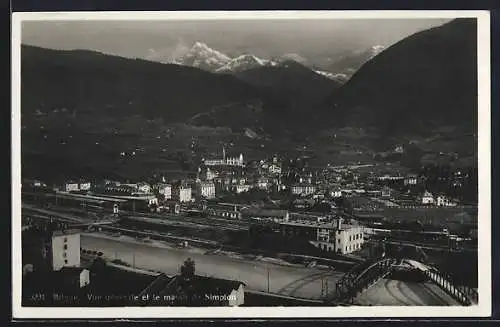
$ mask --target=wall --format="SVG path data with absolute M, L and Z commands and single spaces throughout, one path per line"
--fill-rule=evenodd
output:
M 172 197 L 172 190 L 171 186 L 165 186 L 164 190 L 163 191 L 164 196 L 166 200 L 170 200 Z
M 65 185 L 65 191 L 67 192 L 74 191 L 78 191 L 79 189 L 79 185 L 76 183 L 69 183 Z
M 90 284 L 90 274 L 89 270 L 85 269 L 83 269 L 80 275 L 80 288 L 82 288 L 89 284 Z
M 53 270 L 60 270 L 63 266 L 76 267 L 80 267 L 80 234 L 68 234 L 66 235 L 58 235 L 52 237 L 52 264 Z M 67 249 L 63 249 L 65 245 L 67 245 Z
M 363 231 L 363 227 L 354 227 L 356 228 L 351 228 L 343 230 L 339 233 L 336 234 L 336 244 L 339 244 L 338 239 L 340 239 L 340 247 L 341 253 L 345 254 L 360 250 L 362 245 L 364 242 Z M 358 238 L 355 236 L 358 235 Z
M 326 251 L 330 251 L 339 252 L 345 254 L 360 250 L 364 241 L 364 232 L 363 227 L 353 227 L 355 228 L 343 229 L 345 230 L 328 229 L 326 232 L 323 228 L 318 228 L 318 237 L 317 242 L 313 242 L 314 245 Z M 359 234 L 358 238 L 355 237 Z
M 240 306 L 244 304 L 244 286 L 241 284 L 238 290 L 233 290 L 230 295 L 230 299 L 228 305 L 231 306 Z M 232 300 L 233 297 L 235 297 L 235 300 Z

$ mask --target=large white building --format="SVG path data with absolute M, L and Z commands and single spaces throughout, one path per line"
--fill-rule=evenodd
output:
M 217 177 L 218 176 L 217 172 L 214 171 L 207 167 L 205 174 L 205 176 L 206 180 L 210 181 Z
M 48 259 L 53 270 L 57 271 L 64 267 L 80 267 L 80 232 L 72 230 L 64 230 L 62 231 L 54 231 L 45 245 L 45 254 Z
M 66 182 L 64 188 L 66 192 L 71 192 L 78 191 L 80 190 L 79 185 L 79 183 L 70 181 L 68 182 Z
M 155 188 L 158 192 L 158 193 L 163 195 L 165 200 L 169 200 L 172 199 L 172 188 L 171 184 L 161 183 L 160 183 L 156 185 Z
M 317 245 L 322 249 L 326 251 L 333 251 L 337 253 L 346 254 L 360 250 L 364 241 L 364 230 L 363 226 L 357 225 L 343 225 L 342 218 L 337 218 L 334 224 L 324 224 L 317 229 Z
M 236 166 L 243 167 L 244 165 L 244 161 L 243 154 L 241 154 L 237 157 L 227 157 L 226 155 L 225 148 L 223 148 L 223 153 L 222 158 L 214 159 L 203 159 L 202 161 L 205 166 Z
M 442 194 L 441 194 L 436 197 L 436 204 L 437 206 L 446 207 L 453 207 L 457 205 L 457 203 L 451 199 Z
M 405 177 L 404 181 L 404 185 L 417 185 L 418 181 L 418 177 L 415 175 L 409 175 Z
M 179 185 L 181 186 L 176 186 L 173 191 L 173 199 L 182 203 L 185 202 L 191 202 L 192 200 L 192 191 L 190 186 L 186 185 Z
M 330 195 L 335 198 L 343 197 L 342 196 L 342 190 L 340 188 L 336 187 L 335 187 L 330 190 Z
M 303 221 L 281 222 L 280 227 L 283 235 L 290 237 L 299 237 L 308 239 L 310 243 L 324 251 L 329 251 L 344 254 L 352 253 L 361 249 L 364 242 L 364 227 L 356 224 L 344 223 L 342 218 L 337 218 L 334 222 L 308 221 Z
M 247 184 L 239 184 L 235 186 L 234 187 L 235 192 L 239 194 L 240 193 L 248 192 L 251 188 L 251 186 Z
M 151 186 L 147 183 L 138 183 L 137 185 L 137 189 L 139 192 L 146 193 L 151 193 Z
M 199 182 L 196 184 L 197 192 L 197 196 L 200 197 L 207 199 L 212 199 L 216 197 L 215 184 L 212 182 Z
M 84 181 L 79 183 L 79 189 L 82 190 L 87 191 L 91 189 L 91 183 L 87 181 Z
M 421 197 L 421 203 L 425 205 L 430 205 L 435 203 L 435 200 L 433 195 L 429 191 L 425 191 L 423 195 Z
M 316 189 L 317 188 L 313 185 L 309 184 L 296 184 L 298 185 L 294 185 L 291 187 L 291 191 L 293 195 L 300 195 L 305 196 L 310 195 L 315 193 Z

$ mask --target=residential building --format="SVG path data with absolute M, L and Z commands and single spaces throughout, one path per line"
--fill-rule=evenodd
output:
M 139 192 L 148 194 L 151 193 L 151 186 L 147 183 L 146 183 L 142 182 L 144 183 L 138 183 L 137 185 L 137 189 Z
M 291 187 L 292 194 L 295 195 L 305 196 L 310 195 L 315 193 L 316 189 L 317 188 L 313 185 L 309 184 L 296 184 Z
M 243 154 L 241 154 L 237 157 L 227 157 L 226 154 L 225 148 L 223 148 L 223 151 L 222 158 L 212 159 L 202 159 L 202 163 L 206 166 L 237 166 L 242 167 L 245 165 L 244 162 Z
M 386 175 L 376 177 L 376 180 L 381 181 L 399 181 L 404 180 L 404 176 L 394 175 L 384 174 Z
M 404 185 L 407 186 L 417 185 L 418 179 L 419 178 L 415 175 L 409 175 L 405 177 L 404 181 Z
M 456 202 L 442 194 L 441 194 L 436 197 L 436 205 L 442 207 L 452 207 L 457 205 Z
M 87 191 L 91 189 L 91 183 L 87 181 L 81 181 L 79 184 L 79 190 Z
M 206 210 L 207 214 L 213 216 L 225 218 L 240 219 L 242 218 L 242 215 L 241 211 L 242 207 L 238 205 L 232 204 L 225 204 L 219 203 L 221 204 L 212 205 L 208 206 Z
M 167 212 L 175 214 L 180 214 L 180 205 L 178 202 L 169 200 L 164 203 L 163 211 L 164 210 Z
M 258 209 L 254 210 L 249 209 L 242 211 L 242 215 L 247 218 L 252 219 L 267 221 L 278 222 L 285 222 L 289 220 L 289 212 L 286 210 L 263 209 Z
M 435 202 L 434 196 L 429 191 L 425 191 L 421 197 L 421 204 L 428 205 L 434 204 Z
M 330 196 L 331 196 L 335 198 L 343 197 L 342 196 L 342 190 L 339 188 L 334 188 L 330 190 Z
M 37 180 L 23 180 L 22 184 L 29 187 L 39 188 L 40 187 L 47 187 L 47 183 L 46 185 L 44 182 Z
M 160 274 L 143 290 L 139 294 L 138 298 L 145 302 L 140 304 L 148 306 L 219 306 L 242 306 L 245 302 L 244 291 L 245 287 L 245 283 L 238 281 L 195 275 L 190 278 L 190 296 L 185 292 L 182 274 L 173 277 L 169 277 L 164 274 Z
M 216 185 L 212 182 L 199 182 L 196 184 L 197 196 L 199 197 L 207 199 L 214 199 L 216 195 L 215 186 Z
M 121 206 L 124 208 L 126 207 L 135 211 L 139 209 L 147 209 L 153 206 L 158 206 L 158 199 L 155 195 L 151 194 L 137 193 L 138 192 L 124 195 L 106 194 L 107 198 L 119 199 L 127 201 Z
M 71 192 L 78 191 L 80 190 L 79 185 L 79 183 L 71 181 L 67 182 L 66 181 L 64 188 L 66 192 Z
M 107 185 L 103 191 L 106 193 L 113 194 L 127 195 L 131 195 L 138 190 L 137 189 L 137 188 L 126 184 L 122 184 L 120 185 Z M 99 189 L 95 191 L 99 192 Z
M 290 237 L 299 237 L 307 239 L 313 245 L 325 251 L 331 251 L 342 254 L 348 254 L 360 250 L 364 242 L 364 227 L 358 224 L 344 223 L 342 218 L 336 218 L 334 222 L 301 221 L 287 222 L 280 223 L 280 228 L 283 235 Z
M 183 184 L 176 186 L 173 190 L 173 194 L 172 198 L 177 201 L 183 203 L 192 201 L 192 191 L 190 186 Z
M 133 189 L 135 190 L 133 191 L 137 191 L 138 189 L 138 185 L 139 187 L 138 183 L 118 183 L 120 182 L 116 183 L 115 182 L 114 186 L 118 186 L 127 187 Z
M 403 145 L 399 145 L 395 147 L 394 152 L 394 153 L 403 154 L 404 152 L 404 147 Z
M 266 178 L 261 177 L 261 178 L 258 179 L 256 183 L 256 187 L 263 190 L 267 190 L 270 185 L 269 180 Z
M 80 267 L 80 232 L 76 230 L 61 230 L 52 232 L 45 243 L 44 253 L 53 270 L 56 271 L 64 267 Z
M 163 195 L 165 200 L 169 200 L 172 199 L 172 185 L 170 184 L 160 183 L 155 186 L 156 190 L 157 188 L 158 193 Z
M 234 187 L 234 191 L 239 194 L 239 193 L 248 192 L 250 190 L 251 186 L 247 184 L 239 184 Z
M 351 225 L 343 224 L 343 219 L 338 217 L 333 224 L 324 224 L 319 227 L 317 231 L 317 246 L 321 249 L 327 251 L 333 251 L 337 253 L 346 254 L 360 250 L 364 241 L 364 235 L 363 226 L 357 225 Z
M 270 174 L 277 175 L 281 174 L 282 170 L 281 166 L 273 163 L 274 164 L 269 165 L 268 170 Z
M 217 177 L 218 175 L 216 171 L 214 171 L 208 167 L 207 168 L 205 172 L 205 179 L 209 181 L 210 181 Z
M 381 197 L 386 198 L 390 198 L 392 194 L 392 190 L 388 187 L 383 187 L 381 190 Z

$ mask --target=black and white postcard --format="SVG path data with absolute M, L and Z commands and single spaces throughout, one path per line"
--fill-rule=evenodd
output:
M 13 318 L 156 318 L 474 317 L 491 315 L 490 80 L 490 28 L 488 11 L 323 11 L 207 12 L 102 12 L 14 13 L 12 29 L 12 160 Z

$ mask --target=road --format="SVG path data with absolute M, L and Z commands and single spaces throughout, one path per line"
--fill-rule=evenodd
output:
M 354 302 L 360 305 L 375 305 L 398 306 L 462 306 L 459 303 L 433 283 L 420 283 L 386 279 L 382 279 L 356 297 Z
M 85 234 L 81 234 L 81 246 L 86 249 L 102 251 L 105 257 L 112 259 L 116 257 L 130 264 L 135 262 L 135 266 L 139 268 L 156 270 L 169 274 L 177 274 L 183 261 L 190 257 L 195 261 L 197 274 L 217 277 L 227 279 L 236 279 L 244 282 L 250 290 L 267 292 L 268 286 L 268 273 L 269 275 L 269 292 L 300 298 L 311 299 L 320 299 L 323 285 L 328 285 L 329 292 L 333 292 L 335 288 L 335 283 L 344 273 L 330 270 L 315 268 L 308 268 L 296 265 L 285 265 L 224 255 L 205 255 L 203 250 L 175 248 L 164 246 L 153 246 L 135 241 L 125 237 L 115 238 L 98 234 Z

